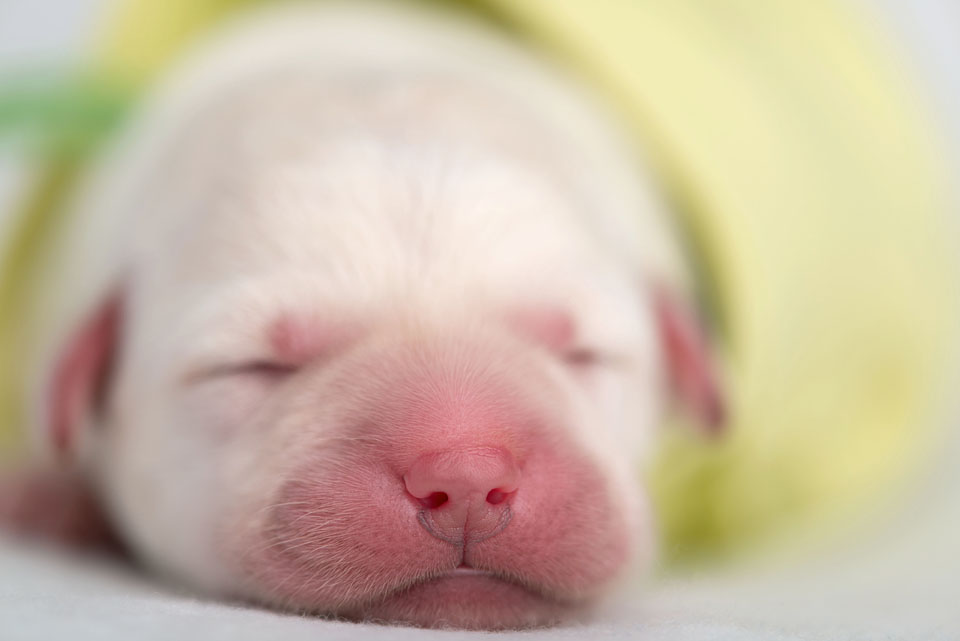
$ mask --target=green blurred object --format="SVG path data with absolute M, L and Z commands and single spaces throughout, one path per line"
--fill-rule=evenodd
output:
M 669 562 L 728 557 L 789 534 L 833 532 L 893 494 L 942 436 L 944 388 L 956 351 L 954 332 L 960 315 L 953 279 L 958 270 L 944 160 L 923 108 L 896 62 L 895 50 L 869 19 L 841 0 L 593 0 L 482 0 L 434 3 L 467 6 L 495 24 L 551 53 L 603 92 L 630 123 L 689 234 L 707 300 L 718 321 L 734 411 L 730 435 L 721 443 L 704 442 L 687 429 L 669 429 L 650 479 Z M 272 0 L 127 0 L 118 7 L 89 78 L 0 93 L 0 138 L 18 137 L 48 158 L 49 169 L 24 207 L 0 274 L 0 409 L 3 425 L 21 424 L 25 394 L 19 366 L 30 357 L 29 285 L 43 263 L 45 241 L 63 212 L 62 203 L 86 158 L 142 92 L 184 47 L 232 12 Z
M 33 70 L 0 77 L 0 147 L 7 147 L 21 156 L 37 158 L 61 158 L 67 156 L 81 156 L 93 148 L 121 123 L 130 106 L 134 94 L 131 89 L 104 77 L 94 76 L 83 77 Z

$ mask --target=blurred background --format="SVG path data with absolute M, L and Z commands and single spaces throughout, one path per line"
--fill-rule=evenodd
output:
M 665 536 L 665 559 L 680 574 L 702 559 L 747 559 L 774 540 L 789 539 L 808 561 L 805 568 L 750 583 L 667 583 L 651 607 L 665 621 L 684 603 L 702 618 L 733 616 L 738 622 L 790 621 L 806 631 L 801 616 L 823 600 L 841 604 L 844 612 L 821 612 L 824 620 L 875 621 L 872 629 L 900 639 L 923 629 L 932 638 L 957 638 L 960 622 L 949 613 L 960 590 L 960 421 L 957 367 L 960 194 L 960 5 L 954 0 L 824 0 L 607 2 L 489 0 L 464 3 L 547 50 L 591 82 L 629 119 L 687 230 L 726 357 L 735 415 L 732 437 L 719 446 L 693 441 L 688 430 L 670 430 L 650 478 Z M 16 420 L 18 339 L 16 311 L 29 294 L 30 218 L 54 220 L 71 181 L 188 37 L 249 0 L 152 2 L 113 0 L 0 0 L 0 351 L 0 408 L 7 423 Z M 16 430 L 0 425 L 0 447 L 16 448 Z M 845 539 L 847 548 L 825 550 L 823 532 Z

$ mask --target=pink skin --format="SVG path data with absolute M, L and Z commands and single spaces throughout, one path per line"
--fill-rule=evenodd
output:
M 116 341 L 120 323 L 122 303 L 119 294 L 113 294 L 94 314 L 82 324 L 75 335 L 70 338 L 53 374 L 49 390 L 49 423 L 50 435 L 56 454 L 66 457 L 73 444 L 75 426 L 81 422 L 92 404 L 96 404 L 103 393 L 112 354 L 112 347 Z
M 96 548 L 118 553 L 122 548 L 96 498 L 83 475 L 71 465 L 71 453 L 76 444 L 77 426 L 85 420 L 88 413 L 99 404 L 106 391 L 113 349 L 119 331 L 122 312 L 122 301 L 119 293 L 114 293 L 86 320 L 68 340 L 53 372 L 48 390 L 48 434 L 60 466 L 5 472 L 0 479 L 0 527 L 26 538 L 38 538 L 75 547 Z
M 6 474 L 0 478 L 0 528 L 26 539 L 40 539 L 76 548 L 101 550 L 120 554 L 122 548 L 100 507 L 98 502 L 81 476 L 75 472 L 54 469 L 50 470 L 30 470 Z
M 514 310 L 507 315 L 507 322 L 520 336 L 533 341 L 559 356 L 571 365 L 590 365 L 595 363 L 597 355 L 588 349 L 579 346 L 577 328 L 569 313 L 561 309 L 547 306 L 529 307 Z
M 663 344 L 674 394 L 697 419 L 706 431 L 715 435 L 720 433 L 726 421 L 727 410 L 715 368 L 709 354 L 709 347 L 702 327 L 691 310 L 685 309 L 681 301 L 662 288 L 656 288 L 654 294 L 654 303 L 660 327 L 661 340 Z
M 337 322 L 325 319 L 298 316 L 291 314 L 280 314 L 267 330 L 267 339 L 273 353 L 275 362 L 292 366 L 307 363 L 333 354 L 337 349 L 345 346 L 359 335 L 360 330 L 356 323 L 347 322 L 342 320 Z
M 512 327 L 521 335 L 530 339 L 552 351 L 559 353 L 570 348 L 576 338 L 576 327 L 570 315 L 561 309 L 540 306 L 538 307 L 527 307 L 515 310 L 507 315 L 508 324 Z

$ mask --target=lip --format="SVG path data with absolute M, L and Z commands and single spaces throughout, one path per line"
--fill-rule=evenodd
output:
M 487 577 L 497 579 L 498 577 L 491 572 L 468 567 L 461 567 L 454 568 L 447 576 L 454 577 Z
M 467 567 L 459 567 L 438 576 L 413 584 L 353 613 L 348 618 L 403 622 L 425 627 L 449 627 L 475 629 L 517 629 L 556 624 L 565 616 L 569 609 L 567 605 L 549 598 L 530 588 L 491 572 Z
M 524 599 L 528 598 L 538 601 L 554 601 L 535 588 L 496 572 L 465 566 L 460 566 L 409 585 L 391 594 L 391 598 L 402 597 L 420 592 L 435 593 L 443 597 L 440 601 L 445 602 L 448 598 L 459 599 L 475 597 L 483 601 L 497 600 L 508 594 L 512 600 L 523 594 Z

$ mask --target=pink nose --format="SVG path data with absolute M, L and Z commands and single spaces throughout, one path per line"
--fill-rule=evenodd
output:
M 517 490 L 520 474 L 517 462 L 511 454 L 502 448 L 484 447 L 471 449 L 429 453 L 418 458 L 403 477 L 408 493 L 419 501 L 423 508 L 417 516 L 422 526 L 435 537 L 458 545 L 468 541 L 475 542 L 491 537 L 505 528 L 511 517 L 510 500 Z

